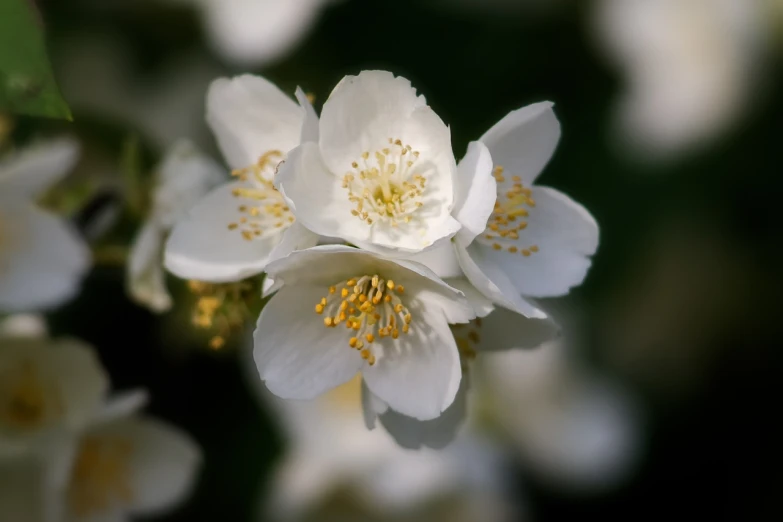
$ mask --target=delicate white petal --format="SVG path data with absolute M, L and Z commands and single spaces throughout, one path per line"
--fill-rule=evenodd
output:
M 0 322 L 0 338 L 7 337 L 44 338 L 48 336 L 48 327 L 45 319 L 42 315 L 36 314 L 15 314 L 3 318 Z
M 266 272 L 281 285 L 305 284 L 310 285 L 320 285 L 324 289 L 342 279 L 350 278 L 362 274 L 380 274 L 387 279 L 392 279 L 406 288 L 406 293 L 426 302 L 441 310 L 449 323 L 467 322 L 475 316 L 472 307 L 458 291 L 450 287 L 425 266 L 410 261 L 386 259 L 376 254 L 341 245 L 323 245 L 295 252 L 284 258 L 269 264 Z
M 299 144 L 303 121 L 303 112 L 294 101 L 273 84 L 264 78 L 250 75 L 242 75 L 230 79 L 226 78 L 217 79 L 211 84 L 207 96 L 207 121 L 212 129 L 227 163 L 232 168 L 242 168 L 256 163 L 261 155 L 270 150 L 278 150 L 284 154 Z
M 144 416 L 119 420 L 90 430 L 89 436 L 99 441 L 103 437 L 125 440 L 132 446 L 129 456 L 129 483 L 133 495 L 129 513 L 143 515 L 156 514 L 174 507 L 185 499 L 194 485 L 197 472 L 201 464 L 201 451 L 198 446 L 188 434 L 166 423 Z
M 265 64 L 278 59 L 292 50 L 314 24 L 325 0 L 288 0 L 284 1 L 270 0 L 210 0 L 201 3 L 206 10 L 204 17 L 212 44 L 222 57 L 234 63 L 247 66 Z
M 168 231 L 181 216 L 212 189 L 226 180 L 225 169 L 221 167 L 209 157 L 202 153 L 188 140 L 179 140 L 167 150 L 166 154 L 157 170 L 156 185 L 153 191 L 153 206 L 150 218 L 158 222 L 162 229 Z
M 349 347 L 345 328 L 326 328 L 321 317 L 314 312 L 313 308 L 327 292 L 325 287 L 299 285 L 290 287 L 285 286 L 274 295 L 261 312 L 254 335 L 254 357 L 260 376 L 271 392 L 285 399 L 311 399 L 351 379 L 364 363 L 358 352 Z
M 467 278 L 476 289 L 495 303 L 530 318 L 545 318 L 546 314 L 528 303 L 522 298 L 507 275 L 491 260 L 485 254 L 484 247 L 475 242 L 466 248 L 461 248 L 458 243 L 456 250 L 460 264 Z
M 498 265 L 509 277 L 518 291 L 525 295 L 543 297 L 565 295 L 571 287 L 581 284 L 591 263 L 590 257 L 596 250 L 599 236 L 598 225 L 586 209 L 562 193 L 547 187 L 535 187 L 532 194 L 537 204 L 529 212 L 527 228 L 520 233 L 520 240 L 530 245 L 537 245 L 539 250 L 526 257 L 512 254 L 504 250 L 495 250 L 482 245 L 483 256 Z
M 480 340 L 474 347 L 480 351 L 501 351 L 524 348 L 536 348 L 546 342 L 550 341 L 559 335 L 559 326 L 549 317 L 541 319 L 531 319 L 500 307 L 482 319 L 481 324 L 477 329 Z
M 431 270 L 440 278 L 455 278 L 463 276 L 452 242 L 449 240 L 441 242 L 433 248 L 428 249 L 422 252 L 405 257 L 407 260 L 422 264 Z
M 4 195 L 13 194 L 17 197 L 28 199 L 36 198 L 61 179 L 74 167 L 79 155 L 79 144 L 72 138 L 61 138 L 53 141 L 40 143 L 25 149 L 0 161 L 0 192 Z
M 273 249 L 269 257 L 270 262 L 284 257 L 294 251 L 306 249 L 316 246 L 318 242 L 319 236 L 310 231 L 298 222 L 293 222 L 281 235 L 280 241 Z
M 446 320 L 437 312 L 411 302 L 409 309 L 413 317 L 409 333 L 402 335 L 395 341 L 389 337 L 378 340 L 373 346 L 381 344 L 382 354 L 376 364 L 363 368 L 363 375 L 369 389 L 391 408 L 403 414 L 422 420 L 428 420 L 439 416 L 454 400 L 462 375 L 457 347 Z
M 372 430 L 374 429 L 378 415 L 382 414 L 388 411 L 388 405 L 371 392 L 367 386 L 365 381 L 362 378 L 361 387 L 361 401 L 363 417 L 367 429 Z
M 165 235 L 156 222 L 149 221 L 144 224 L 134 240 L 129 256 L 127 268 L 127 288 L 133 300 L 155 312 L 159 313 L 169 310 L 172 305 L 172 299 L 165 285 L 165 275 L 163 269 L 162 249 Z
M 108 375 L 102 367 L 95 351 L 90 347 L 77 340 L 69 339 L 63 339 L 52 342 L 51 348 L 43 355 L 49 358 L 39 363 L 49 365 L 48 374 L 50 379 L 56 376 L 60 393 L 60 400 L 65 416 L 63 420 L 69 429 L 76 430 L 86 425 L 96 412 L 108 389 L 109 385 Z
M 437 418 L 425 421 L 421 421 L 401 414 L 391 409 L 379 415 L 379 421 L 401 447 L 409 449 L 418 449 L 422 447 L 428 447 L 436 449 L 444 448 L 453 441 L 465 418 L 467 407 L 467 396 L 469 385 L 467 375 L 463 375 L 462 381 L 453 403 Z
M 4 197 L 11 195 L 3 193 L 0 198 L 0 312 L 37 310 L 54 307 L 71 298 L 76 292 L 90 262 L 90 255 L 86 245 L 72 228 L 63 220 L 23 201 L 12 201 Z
M 347 200 L 347 193 L 335 176 L 329 172 L 323 162 L 318 147 L 315 143 L 307 142 L 289 152 L 288 158 L 279 168 L 275 178 L 275 183 L 298 220 L 307 228 L 315 233 L 333 237 L 340 237 L 349 241 L 367 241 L 370 236 L 370 226 L 351 214 L 352 207 Z
M 305 143 L 311 141 L 318 142 L 319 138 L 319 118 L 307 96 L 299 86 L 295 92 L 295 96 L 300 105 L 300 106 L 304 113 L 304 119 L 301 130 L 300 143 Z
M 548 162 L 554 152 L 560 137 L 560 126 L 552 108 L 552 102 L 539 102 L 511 112 L 486 132 L 479 140 L 487 146 L 491 154 L 494 164 L 502 166 L 507 177 L 520 176 L 523 184 L 528 186 L 532 184 Z
M 495 310 L 492 300 L 488 298 L 479 291 L 464 277 L 446 279 L 445 283 L 462 292 L 473 309 L 476 317 L 483 318 Z
M 241 182 L 231 182 L 215 189 L 191 209 L 175 226 L 166 244 L 164 260 L 165 267 L 180 278 L 217 282 L 236 281 L 260 273 L 266 265 L 273 249 L 281 240 L 280 232 L 271 231 L 260 237 L 247 240 L 236 230 L 229 230 L 228 225 L 239 220 L 241 215 L 237 208 L 241 200 L 232 193 L 236 188 L 244 186 Z
M 98 412 L 93 420 L 94 423 L 103 423 L 112 421 L 135 414 L 145 407 L 149 400 L 149 395 L 146 389 L 136 389 L 118 394 L 108 399 Z
M 492 213 L 497 197 L 497 184 L 493 175 L 493 160 L 486 146 L 480 142 L 470 142 L 466 156 L 459 163 L 457 173 L 455 201 L 453 214 L 463 227 L 459 232 L 461 239 L 465 244 L 469 244 L 474 238 L 485 230 L 489 218 Z
M 410 81 L 402 77 L 396 77 L 388 71 L 362 71 L 358 76 L 346 76 L 336 86 L 323 106 L 321 118 L 320 146 L 329 169 L 340 175 L 345 171 L 350 169 L 351 162 L 357 160 L 363 152 L 379 150 L 387 145 L 389 137 L 404 140 L 405 136 L 399 135 L 408 122 L 409 118 L 416 109 L 427 105 L 423 96 L 418 96 Z

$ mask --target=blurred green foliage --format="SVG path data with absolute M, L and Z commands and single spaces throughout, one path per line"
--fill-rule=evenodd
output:
M 1 0 L 0 5 L 0 110 L 14 113 L 71 120 L 72 116 L 68 106 L 62 97 L 56 83 L 44 43 L 43 25 L 35 6 L 30 0 Z

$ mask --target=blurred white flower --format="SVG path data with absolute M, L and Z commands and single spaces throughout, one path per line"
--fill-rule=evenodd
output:
M 277 414 L 289 445 L 272 479 L 267 498 L 267 519 L 280 521 L 301 520 L 309 515 L 312 520 L 329 520 L 328 506 L 329 496 L 342 491 L 360 514 L 354 520 L 433 520 L 498 522 L 518 519 L 504 489 L 509 478 L 503 474 L 505 457 L 499 449 L 474 433 L 463 433 L 458 441 L 442 451 L 426 450 L 413 452 L 400 448 L 385 432 L 368 431 L 360 418 L 360 381 L 357 377 L 312 401 L 283 401 L 261 392 L 264 400 Z M 347 516 L 338 512 L 334 514 L 334 520 L 345 520 Z
M 201 461 L 201 453 L 197 445 L 188 435 L 165 423 L 136 413 L 146 400 L 144 392 L 132 392 L 124 396 L 110 401 L 102 408 L 93 410 L 89 425 L 83 431 L 63 436 L 57 443 L 57 450 L 50 453 L 45 461 L 11 461 L 11 470 L 26 479 L 25 483 L 4 485 L 14 487 L 15 503 L 0 505 L 0 520 L 62 522 L 124 521 L 133 516 L 148 516 L 161 513 L 176 506 L 190 493 Z M 0 499 L 5 494 L 3 477 L 9 472 L 4 463 L 0 463 Z
M 176 223 L 166 244 L 164 259 L 166 268 L 179 277 L 217 283 L 237 281 L 262 272 L 268 262 L 297 249 L 315 245 L 319 237 L 300 225 L 273 184 L 275 171 L 291 149 L 304 142 L 318 139 L 318 117 L 303 92 L 297 89 L 299 106 L 269 81 L 258 76 L 244 75 L 230 79 L 222 78 L 213 82 L 207 95 L 207 120 L 213 131 L 226 161 L 237 179 L 216 188 L 194 206 Z
M 172 299 L 165 286 L 165 276 L 163 268 L 163 246 L 167 235 L 177 220 L 184 216 L 188 209 L 207 193 L 212 188 L 224 179 L 223 169 L 209 158 L 198 151 L 190 142 L 182 140 L 169 149 L 156 171 L 155 185 L 152 190 L 152 205 L 147 220 L 142 226 L 132 245 L 128 263 L 127 284 L 129 292 L 135 301 L 146 306 L 157 313 L 168 310 L 172 304 Z
M 581 370 L 568 356 L 564 341 L 557 340 L 530 351 L 516 350 L 493 354 L 478 361 L 473 380 L 476 399 L 517 450 L 526 471 L 559 487 L 580 491 L 598 490 L 615 486 L 632 472 L 640 454 L 642 439 L 641 417 L 635 403 L 623 389 L 606 378 Z
M 294 49 L 314 26 L 324 7 L 335 0 L 167 0 L 175 2 L 192 4 L 201 10 L 203 22 L 206 28 L 210 42 L 218 54 L 224 59 L 232 64 L 244 66 L 256 66 L 263 65 L 282 59 Z
M 50 340 L 45 338 L 15 337 L 0 337 L 0 457 L 45 451 L 50 443 L 63 435 L 65 431 L 79 430 L 88 423 L 103 400 L 108 387 L 108 378 L 93 350 L 79 341 L 68 339 Z
M 550 297 L 565 295 L 571 287 L 581 284 L 591 264 L 590 258 L 598 246 L 598 225 L 587 210 L 557 190 L 533 184 L 553 154 L 560 136 L 560 126 L 548 101 L 531 105 L 510 113 L 498 122 L 478 140 L 490 151 L 497 197 L 490 216 L 475 233 L 475 238 L 457 234 L 453 244 L 460 266 L 471 283 L 483 294 L 497 304 L 529 317 L 546 317 L 543 312 L 526 301 L 525 297 Z M 469 160 L 470 152 L 462 163 Z
M 296 252 L 269 265 L 266 270 L 276 285 L 269 291 L 277 291 L 262 311 L 255 332 L 255 359 L 262 379 L 273 393 L 285 399 L 311 399 L 349 380 L 359 371 L 373 393 L 396 411 L 423 420 L 438 417 L 454 400 L 461 379 L 460 356 L 448 323 L 465 323 L 476 315 L 462 293 L 446 284 L 423 265 L 406 261 L 395 262 L 365 251 L 345 246 L 326 245 Z
M 461 224 L 450 215 L 455 202 L 456 163 L 451 146 L 450 130 L 406 79 L 385 71 L 363 71 L 357 76 L 346 76 L 335 88 L 323 106 L 318 143 L 307 142 L 293 150 L 275 177 L 275 182 L 297 219 L 313 232 L 330 237 L 339 237 L 362 248 L 386 254 L 412 254 L 449 239 L 459 230 Z
M 616 61 L 626 78 L 626 90 L 617 104 L 617 132 L 620 137 L 638 150 L 651 156 L 679 153 L 718 136 L 739 116 L 752 99 L 758 84 L 759 63 L 763 57 L 765 42 L 770 36 L 769 18 L 765 14 L 767 0 L 602 0 L 597 3 L 596 32 L 611 58 Z
M 35 205 L 35 201 L 74 166 L 78 155 L 78 144 L 70 139 L 59 140 L 39 144 L 0 160 L 0 312 L 32 311 L 54 307 L 61 304 L 74 296 L 90 264 L 90 253 L 83 241 L 65 220 Z

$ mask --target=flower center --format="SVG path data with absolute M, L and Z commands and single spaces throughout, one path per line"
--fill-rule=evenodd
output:
M 129 459 L 133 451 L 132 443 L 124 439 L 105 436 L 101 437 L 87 437 L 81 442 L 72 472 L 68 490 L 69 507 L 72 514 L 78 517 L 85 517 L 101 513 L 120 506 L 127 506 L 133 499 L 133 493 L 130 482 L 130 472 Z
M 55 390 L 45 384 L 31 361 L 25 360 L 18 370 L 9 375 L 0 375 L 0 395 L 3 399 L 0 405 L 0 420 L 6 426 L 14 430 L 27 431 L 37 429 L 59 417 L 62 413 L 62 406 Z
M 389 138 L 389 146 L 371 154 L 367 152 L 362 153 L 360 161 L 352 163 L 352 170 L 343 176 L 342 187 L 348 190 L 348 199 L 354 206 L 352 214 L 368 224 L 385 221 L 395 228 L 402 223 L 408 223 L 415 218 L 416 211 L 423 206 L 422 198 L 426 185 L 426 179 L 421 173 L 417 163 L 420 152 L 412 150 L 411 145 L 405 145 L 398 139 Z
M 241 204 L 237 208 L 240 215 L 238 220 L 228 224 L 228 229 L 232 231 L 237 230 L 244 239 L 249 241 L 267 234 L 281 232 L 293 223 L 295 219 L 280 192 L 275 189 L 272 180 L 277 167 L 284 157 L 283 153 L 277 150 L 272 150 L 262 154 L 257 163 L 246 168 L 234 170 L 231 174 L 243 182 L 249 182 L 252 186 L 234 188 L 233 196 L 241 200 Z
M 366 275 L 352 278 L 329 287 L 327 296 L 322 298 L 315 306 L 315 312 L 320 315 L 325 314 L 323 322 L 326 327 L 333 328 L 344 322 L 346 329 L 353 330 L 347 344 L 360 352 L 361 357 L 371 365 L 375 364 L 376 358 L 370 346 L 377 338 L 382 339 L 388 337 L 396 340 L 401 333 L 409 333 L 412 315 L 399 297 L 404 294 L 404 287 L 382 277 L 376 274 L 372 276 Z
M 483 235 L 478 238 L 481 242 L 490 245 L 495 250 L 504 250 L 512 254 L 519 253 L 524 257 L 528 257 L 540 249 L 537 245 L 522 245 L 520 239 L 520 232 L 528 227 L 527 218 L 531 209 L 535 207 L 536 203 L 532 196 L 532 188 L 524 187 L 519 176 L 512 176 L 510 185 L 506 180 L 503 166 L 495 166 L 493 174 L 497 182 L 497 200 Z
M 214 335 L 210 338 L 209 347 L 214 350 L 219 350 L 224 347 L 228 338 L 236 331 L 240 330 L 252 313 L 252 309 L 258 301 L 260 292 L 254 280 L 250 279 L 232 283 L 209 283 L 193 280 L 188 281 L 188 286 L 191 292 L 197 297 L 192 310 L 191 322 L 196 328 L 213 331 Z

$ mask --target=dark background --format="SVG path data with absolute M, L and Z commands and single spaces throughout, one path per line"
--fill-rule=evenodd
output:
M 300 47 L 278 63 L 258 70 L 289 93 L 298 85 L 315 94 L 318 108 L 341 77 L 364 69 L 384 68 L 409 78 L 452 129 L 456 155 L 508 111 L 536 101 L 553 100 L 564 133 L 557 151 L 541 179 L 587 206 L 601 226 L 601 244 L 586 282 L 569 297 L 586 315 L 585 359 L 624 382 L 642 401 L 648 415 L 646 449 L 640 466 L 626 483 L 601 495 L 573 495 L 525 477 L 524 499 L 536 520 L 699 516 L 754 520 L 781 519 L 781 432 L 773 420 L 780 415 L 782 247 L 781 139 L 783 135 L 783 98 L 778 96 L 781 61 L 771 52 L 755 105 L 707 146 L 666 160 L 625 155 L 610 131 L 611 109 L 624 81 L 598 48 L 588 22 L 593 2 L 561 2 L 557 9 L 502 11 L 463 10 L 429 2 L 353 0 L 330 7 Z M 90 275 L 79 298 L 51 315 L 53 333 L 81 337 L 97 347 L 117 389 L 146 386 L 153 396 L 149 411 L 187 429 L 204 448 L 206 464 L 192 500 L 165 521 L 250 521 L 260 489 L 285 444 L 278 430 L 248 391 L 232 349 L 212 353 L 190 334 L 188 320 L 175 312 L 159 318 L 127 301 L 122 268 L 99 265 Z M 247 70 L 225 66 L 209 51 L 197 14 L 186 7 L 148 1 L 40 0 L 57 77 L 63 83 L 100 84 L 101 78 L 76 78 L 64 51 L 84 36 L 122 46 L 126 78 L 141 85 L 163 85 L 182 62 L 195 56 L 220 76 Z M 116 170 L 123 144 L 131 133 L 141 137 L 143 165 L 151 167 L 163 152 L 160 143 L 130 121 L 72 102 L 73 124 L 26 118 L 17 121 L 17 141 L 67 130 L 85 142 L 85 156 Z M 216 151 L 203 126 L 191 128 L 190 136 L 211 152 Z M 136 224 L 126 215 L 112 235 L 129 238 Z M 118 93 L 120 103 L 138 102 Z

